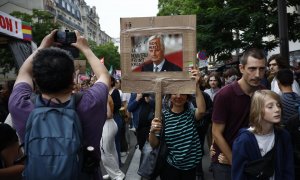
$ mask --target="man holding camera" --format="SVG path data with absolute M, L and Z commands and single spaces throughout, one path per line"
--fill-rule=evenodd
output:
M 74 83 L 73 81 L 75 73 L 74 66 L 73 57 L 66 51 L 59 48 L 50 47 L 58 43 L 54 41 L 58 30 L 53 30 L 50 34 L 45 37 L 36 51 L 26 59 L 19 71 L 9 102 L 9 108 L 13 122 L 21 141 L 24 142 L 26 125 L 26 122 L 31 112 L 34 108 L 34 103 L 30 100 L 31 94 L 35 92 L 34 83 L 39 91 L 44 102 L 50 102 L 50 106 L 55 106 L 59 104 L 64 104 L 70 101 Z M 97 80 L 93 86 L 85 91 L 84 91 L 80 100 L 76 105 L 76 111 L 81 122 L 83 138 L 84 144 L 94 147 L 97 158 L 100 158 L 100 141 L 102 133 L 102 128 L 106 119 L 106 106 L 108 94 L 108 88 L 110 84 L 110 76 L 106 68 L 94 54 L 88 45 L 87 40 L 76 31 L 75 32 L 77 40 L 76 43 L 71 43 L 70 45 L 80 50 L 85 56 L 97 78 Z M 99 179 L 103 177 L 96 172 L 93 175 L 94 179 Z M 36 169 L 32 171 L 39 171 Z

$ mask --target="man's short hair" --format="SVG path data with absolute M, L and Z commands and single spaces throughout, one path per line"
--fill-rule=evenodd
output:
M 275 54 L 271 56 L 270 56 L 268 60 L 268 65 L 269 67 L 269 63 L 273 60 L 275 60 L 277 64 L 279 69 L 282 69 L 289 68 L 289 64 L 288 61 L 279 54 Z
M 282 84 L 284 86 L 292 86 L 294 80 L 294 76 L 292 71 L 289 69 L 282 69 L 278 71 L 276 77 L 276 78 L 280 84 Z
M 264 59 L 265 61 L 265 55 L 263 51 L 263 50 L 255 48 L 253 48 L 246 50 L 243 54 L 243 55 L 240 60 L 240 64 L 245 65 L 246 65 L 249 57 L 252 57 L 258 59 Z
M 149 36 L 148 43 L 148 48 L 149 50 L 149 45 L 150 41 L 152 41 L 154 39 L 159 39 L 160 45 L 162 46 L 160 46 L 163 51 L 165 51 L 165 49 L 164 40 L 162 35 L 154 35 L 150 37 Z
M 57 48 L 46 48 L 38 51 L 33 60 L 33 78 L 37 86 L 39 91 L 43 93 L 56 93 L 70 88 L 73 84 L 73 76 L 75 71 L 73 58 L 67 51 Z

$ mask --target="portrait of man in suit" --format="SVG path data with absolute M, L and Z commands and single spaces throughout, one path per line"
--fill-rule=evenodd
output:
M 144 60 L 144 62 L 141 67 L 141 71 L 146 72 L 155 72 L 174 71 L 182 71 L 182 68 L 175 64 L 171 62 L 167 59 L 165 57 L 165 46 L 163 37 L 160 35 L 152 35 L 148 40 L 148 55 Z

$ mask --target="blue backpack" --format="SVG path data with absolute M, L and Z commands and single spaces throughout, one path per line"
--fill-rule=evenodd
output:
M 40 179 L 47 180 L 64 180 L 89 179 L 86 174 L 82 173 L 83 158 L 82 145 L 82 130 L 80 120 L 76 112 L 76 101 L 82 97 L 80 96 L 72 95 L 68 104 L 64 106 L 61 102 L 59 107 L 50 107 L 50 99 L 47 104 L 46 104 L 40 95 L 36 95 L 34 100 L 35 108 L 30 114 L 26 124 L 25 143 L 24 141 L 26 159 L 25 163 L 24 178 L 30 180 L 36 180 Z

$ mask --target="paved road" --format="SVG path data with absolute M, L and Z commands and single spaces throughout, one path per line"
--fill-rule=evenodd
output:
M 141 180 L 141 178 L 137 173 L 138 168 L 139 164 L 140 155 L 140 151 L 139 149 L 135 149 L 136 143 L 136 138 L 133 132 L 132 131 L 128 131 L 127 134 L 129 141 L 129 151 L 127 155 L 122 157 L 122 163 L 124 163 L 124 164 L 121 168 L 121 169 L 126 175 L 126 180 Z M 205 146 L 205 154 L 203 158 L 203 162 L 204 178 L 206 180 L 213 180 L 212 175 L 211 171 L 210 173 L 209 170 L 210 160 L 208 152 L 208 148 L 209 147 Z M 105 174 L 107 174 L 106 173 L 103 167 L 102 168 L 102 173 Z M 160 178 L 156 179 L 159 180 L 159 179 Z

